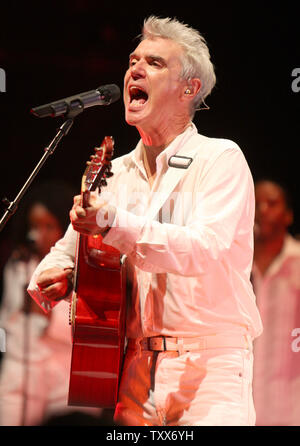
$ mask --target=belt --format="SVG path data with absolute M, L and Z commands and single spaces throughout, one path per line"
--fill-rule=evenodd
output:
M 148 337 L 128 340 L 128 348 L 141 348 L 141 350 L 158 351 L 177 351 L 181 353 L 184 351 L 196 351 L 217 348 L 239 348 L 251 350 L 252 348 L 252 342 L 249 335 L 224 335 L 218 334 L 216 335 L 212 335 L 197 337 L 192 337 L 186 338 L 163 336 Z

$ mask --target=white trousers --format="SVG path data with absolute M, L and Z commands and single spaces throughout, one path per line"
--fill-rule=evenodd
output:
M 252 380 L 253 358 L 252 351 L 247 349 L 227 348 L 214 348 L 195 352 L 186 352 L 180 355 L 176 352 L 165 351 L 157 352 L 145 350 L 127 349 L 120 386 L 119 399 L 115 413 L 115 422 L 120 425 L 139 426 L 222 426 L 255 425 L 255 413 L 252 395 Z

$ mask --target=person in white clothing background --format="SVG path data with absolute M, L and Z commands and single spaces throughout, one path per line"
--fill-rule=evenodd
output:
M 264 328 L 263 334 L 254 341 L 254 379 L 253 383 L 254 399 L 257 416 L 256 425 L 277 426 L 285 426 L 300 425 L 300 277 L 300 242 L 289 233 L 289 229 L 293 222 L 293 209 L 288 190 L 278 181 L 266 178 L 256 181 L 255 185 L 256 205 L 255 230 L 255 246 L 252 279 Z
M 151 17 L 145 20 L 141 41 L 129 57 L 129 66 L 124 79 L 125 118 L 128 124 L 136 127 L 141 137 L 135 149 L 112 162 L 113 175 L 99 196 L 93 193 L 88 208 L 81 208 L 81 196 L 76 196 L 70 214 L 71 223 L 65 235 L 42 261 L 34 272 L 28 290 L 37 303 L 47 312 L 56 307 L 62 299 L 70 297 L 68 275 L 74 264 L 76 233 L 94 235 L 102 233 L 105 243 L 116 248 L 127 257 L 128 278 L 131 283 L 131 293 L 128 297 L 126 331 L 127 347 L 120 385 L 119 398 L 115 412 L 115 422 L 121 425 L 255 425 L 255 415 L 252 397 L 252 341 L 261 333 L 262 327 L 250 279 L 253 254 L 254 192 L 252 176 L 241 149 L 231 140 L 211 138 L 199 134 L 192 120 L 196 110 L 205 106 L 205 100 L 214 87 L 216 79 L 207 44 L 198 31 L 174 19 Z
M 51 417 L 68 413 L 75 410 L 67 406 L 72 342 L 69 321 L 69 304 L 65 301 L 48 315 L 31 299 L 26 290 L 32 273 L 40 261 L 50 250 L 57 240 L 61 238 L 68 224 L 68 208 L 71 204 L 74 191 L 68 184 L 55 180 L 37 184 L 26 196 L 13 220 L 13 251 L 5 267 L 3 275 L 3 293 L 0 311 L 0 327 L 6 331 L 6 351 L 2 356 L 0 379 L 0 426 L 20 426 L 39 425 L 45 422 Z

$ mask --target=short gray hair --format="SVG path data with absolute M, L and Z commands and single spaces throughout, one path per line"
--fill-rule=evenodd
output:
M 206 97 L 210 94 L 216 83 L 216 78 L 213 65 L 210 59 L 210 53 L 204 37 L 198 31 L 174 18 L 160 18 L 155 16 L 151 16 L 145 19 L 141 37 L 141 40 L 157 37 L 171 39 L 180 45 L 184 51 L 184 56 L 182 62 L 182 78 L 188 80 L 194 78 L 199 78 L 202 84 L 200 90 L 194 100 L 193 105 L 194 109 L 192 115 L 195 111 L 203 103 Z

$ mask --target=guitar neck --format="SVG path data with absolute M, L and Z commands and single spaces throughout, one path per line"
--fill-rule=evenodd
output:
M 82 206 L 83 208 L 87 208 L 89 204 L 90 193 L 87 189 L 86 191 L 82 192 Z

